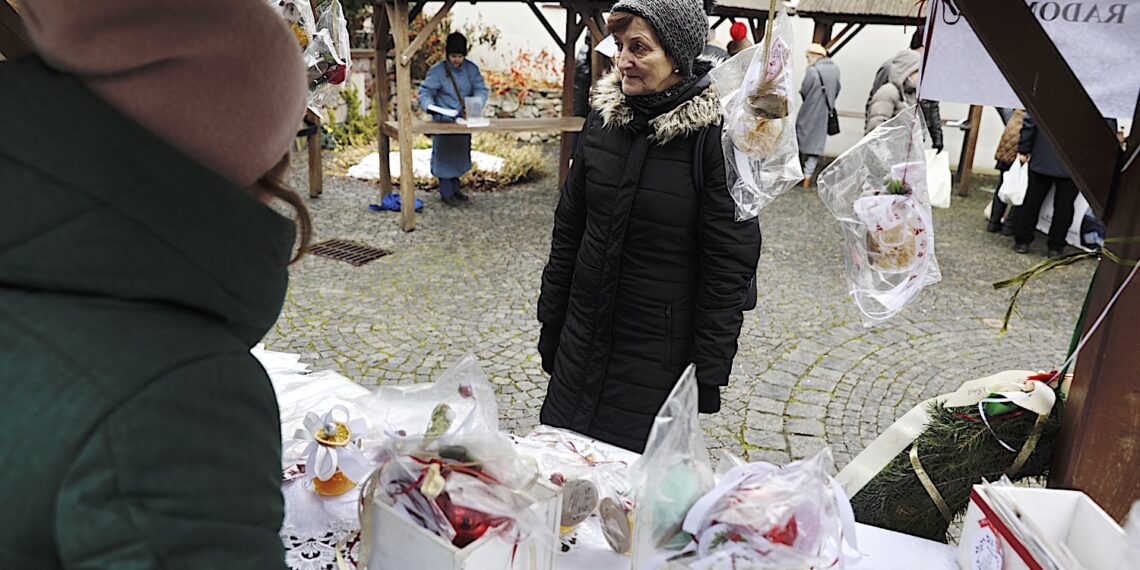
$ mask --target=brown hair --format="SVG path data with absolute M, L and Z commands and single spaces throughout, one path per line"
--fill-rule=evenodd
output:
M 606 29 L 611 34 L 617 34 L 625 30 L 633 23 L 634 15 L 628 12 L 612 12 L 609 17 L 606 23 Z
M 289 166 L 290 156 L 287 154 L 254 184 L 256 189 L 285 202 L 294 210 L 299 231 L 299 245 L 297 251 L 290 261 L 290 265 L 297 262 L 308 249 L 311 243 L 312 231 L 312 220 L 309 212 L 301 197 L 284 185 L 283 178 Z

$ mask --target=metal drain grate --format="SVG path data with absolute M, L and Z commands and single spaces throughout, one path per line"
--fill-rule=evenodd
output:
M 337 239 L 333 239 L 313 245 L 309 248 L 308 253 L 350 263 L 356 267 L 393 253 L 388 250 L 374 248 Z

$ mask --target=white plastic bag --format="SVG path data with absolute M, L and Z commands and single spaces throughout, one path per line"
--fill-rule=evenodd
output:
M 650 432 L 644 454 L 632 467 L 632 483 L 635 490 L 635 531 L 632 568 L 639 570 L 654 568 L 654 561 L 667 552 L 680 552 L 690 541 L 690 537 L 682 528 L 690 507 L 713 486 L 714 480 L 698 418 L 698 397 L 696 367 L 690 363 L 658 414 Z
M 951 207 L 951 192 L 952 182 L 948 155 L 945 151 L 939 152 L 932 149 L 926 151 L 928 185 L 932 207 L 947 208 Z
M 760 209 L 803 179 L 795 128 L 797 103 L 791 58 L 794 52 L 793 33 L 789 19 L 781 3 L 772 27 L 771 40 L 743 51 L 711 71 L 710 75 L 717 87 L 725 119 L 722 134 L 728 188 L 736 204 L 736 219 L 740 221 L 756 217 Z
M 819 195 L 843 228 L 845 240 L 844 254 L 850 293 L 861 312 L 864 326 L 869 327 L 884 322 L 898 313 L 924 287 L 941 281 L 941 274 L 934 253 L 934 236 L 929 195 L 927 189 L 926 162 L 922 152 L 924 122 L 917 106 L 912 106 L 879 126 L 828 166 L 818 177 Z
M 1017 158 L 1009 169 L 1002 176 L 1002 183 L 998 191 L 998 196 L 1001 201 L 1009 205 L 1018 206 L 1022 205 L 1027 190 L 1028 182 L 1028 165 Z

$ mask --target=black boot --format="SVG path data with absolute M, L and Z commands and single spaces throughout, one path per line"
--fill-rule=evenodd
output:
M 453 194 L 453 198 L 461 202 L 468 202 L 470 198 L 460 189 L 456 189 Z

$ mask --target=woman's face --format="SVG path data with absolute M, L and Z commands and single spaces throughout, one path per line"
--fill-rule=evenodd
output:
M 653 29 L 645 19 L 635 15 L 631 24 L 624 30 L 614 35 L 618 50 L 618 68 L 622 75 L 622 92 L 628 96 L 644 95 L 662 91 L 676 84 L 680 79 L 680 75 L 674 72 L 675 64 L 666 54 Z
M 465 60 L 465 54 L 454 53 L 447 56 L 448 60 L 454 67 L 458 67 L 462 65 Z

